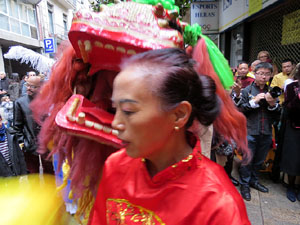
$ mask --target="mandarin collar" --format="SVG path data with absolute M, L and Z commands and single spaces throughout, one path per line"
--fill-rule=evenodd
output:
M 193 150 L 193 152 L 183 159 L 176 163 L 168 167 L 162 171 L 161 171 L 152 177 L 150 177 L 150 176 L 147 169 L 145 159 L 141 159 L 141 163 L 146 177 L 148 181 L 154 185 L 157 185 L 165 183 L 171 180 L 175 180 L 183 176 L 190 171 L 195 170 L 198 166 L 203 156 L 201 154 L 200 148 L 196 146 Z

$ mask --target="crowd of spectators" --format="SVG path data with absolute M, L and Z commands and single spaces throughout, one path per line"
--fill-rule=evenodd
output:
M 259 172 L 262 168 L 270 149 L 275 148 L 276 152 L 272 165 L 272 178 L 277 181 L 286 174 L 287 178 L 287 198 L 293 202 L 300 199 L 300 192 L 295 185 L 297 176 L 300 176 L 300 105 L 300 62 L 296 66 L 292 59 L 284 59 L 281 66 L 282 72 L 278 73 L 278 68 L 272 61 L 270 55 L 267 51 L 260 51 L 256 60 L 250 63 L 244 61 L 239 63 L 236 69 L 233 69 L 234 83 L 231 90 L 230 95 L 236 106 L 245 116 L 247 120 L 247 135 L 248 147 L 252 153 L 252 160 L 248 165 L 238 166 L 239 179 L 232 177 L 232 172 L 234 157 L 241 158 L 232 140 L 226 140 L 214 131 L 210 158 L 215 161 L 218 154 L 226 157 L 225 170 L 234 185 L 239 186 L 242 197 L 247 201 L 251 200 L 251 187 L 262 192 L 269 192 L 268 188 L 259 182 Z M 4 72 L 0 72 L 0 150 L 2 154 L 0 169 L 6 172 L 0 176 L 24 175 L 24 164 L 27 168 L 26 171 L 32 173 L 40 172 L 42 164 L 49 173 L 53 173 L 53 167 L 45 158 L 37 153 L 37 137 L 40 129 L 33 119 L 29 105 L 42 84 L 44 77 L 43 73 L 38 75 L 33 71 L 29 71 L 20 82 L 18 74 L 12 74 L 10 80 Z M 8 155 L 8 151 L 11 148 L 24 150 L 12 157 Z
M 37 137 L 41 127 L 33 120 L 32 112 L 29 106 L 31 101 L 33 100 L 44 80 L 44 74 L 37 74 L 33 71 L 29 71 L 19 82 L 19 74 L 12 74 L 11 79 L 7 77 L 5 72 L 0 72 L 0 94 L 1 98 L 0 111 L 0 151 L 1 167 L 0 176 L 10 176 L 21 175 L 29 173 L 35 173 L 44 172 L 53 173 L 53 167 L 51 162 L 45 160 L 46 156 L 41 156 L 36 152 L 38 143 Z
M 269 192 L 268 188 L 259 182 L 259 178 L 258 173 L 266 167 L 266 160 L 269 156 L 271 151 L 275 149 L 275 153 L 271 157 L 269 166 L 271 178 L 276 182 L 281 181 L 287 186 L 286 196 L 290 201 L 295 202 L 297 198 L 300 202 L 300 190 L 297 190 L 296 177 L 300 175 L 300 93 L 299 86 L 300 70 L 300 62 L 296 66 L 294 61 L 288 58 L 283 60 L 281 63 L 282 72 L 279 73 L 276 65 L 272 63 L 270 55 L 267 51 L 262 51 L 258 53 L 257 59 L 251 63 L 245 62 L 240 62 L 236 69 L 232 69 L 235 81 L 230 94 L 237 108 L 244 114 L 247 119 L 247 136 L 248 146 L 252 153 L 252 160 L 248 165 L 244 166 L 239 165 L 238 169 L 239 175 L 239 183 L 231 176 L 231 172 L 228 174 L 234 185 L 240 185 L 240 191 L 243 198 L 249 202 L 251 199 L 251 187 L 262 192 Z M 212 154 L 211 159 L 215 160 L 215 154 L 224 155 L 228 158 L 224 168 L 231 164 L 235 151 L 232 149 L 230 154 L 226 155 L 229 144 L 234 149 L 234 143 L 229 143 L 225 140 L 221 141 L 217 138 L 212 144 Z M 224 147 L 224 151 L 219 149 Z M 287 180 L 283 179 L 287 176 Z

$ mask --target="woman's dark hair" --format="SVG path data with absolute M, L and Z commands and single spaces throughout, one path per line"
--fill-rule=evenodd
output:
M 294 80 L 298 80 L 299 88 L 300 86 L 300 63 L 298 63 L 295 67 L 292 73 L 294 73 Z
M 294 79 L 296 79 L 300 80 L 300 63 L 299 63 L 295 66 L 294 71 Z
M 169 49 L 154 50 L 135 55 L 126 61 L 122 66 L 123 69 L 134 65 L 139 67 L 142 71 L 151 76 L 146 76 L 151 91 L 162 100 L 162 110 L 169 110 L 175 107 L 182 101 L 188 101 L 192 106 L 192 111 L 189 119 L 186 125 L 186 129 L 192 125 L 195 118 L 202 124 L 207 126 L 213 123 L 220 111 L 220 102 L 218 97 L 216 94 L 216 86 L 214 81 L 210 77 L 203 75 L 198 75 L 194 68 L 196 62 L 188 56 L 185 51 L 177 48 L 167 48 Z

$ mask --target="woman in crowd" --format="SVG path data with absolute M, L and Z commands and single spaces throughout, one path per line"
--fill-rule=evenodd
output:
M 111 155 L 106 161 L 96 200 L 90 216 L 89 224 L 109 224 L 113 222 L 123 224 L 132 224 L 138 222 L 143 222 L 149 224 L 193 224 L 197 223 L 206 224 L 250 224 L 248 219 L 244 202 L 222 168 L 202 155 L 196 145 L 200 124 L 207 126 L 213 123 L 220 113 L 221 102 L 216 92 L 216 84 L 210 77 L 197 74 L 195 62 L 181 49 L 164 49 L 145 52 L 134 56 L 123 65 L 121 71 L 114 81 L 114 88 L 112 98 L 116 113 L 112 124 L 113 128 L 119 131 L 118 137 L 122 140 L 125 148 Z M 244 158 L 247 158 L 248 152 L 244 149 Z
M 295 182 L 296 176 L 300 176 L 300 153 L 299 149 L 300 143 L 300 90 L 300 73 L 299 62 L 296 67 L 294 77 L 295 81 L 287 85 L 285 93 L 285 100 L 284 104 L 286 120 L 285 127 L 283 134 L 283 138 L 282 151 L 281 157 L 282 157 L 280 166 L 283 172 L 288 174 L 288 180 L 287 197 L 290 201 L 295 202 L 297 198 L 300 202 L 300 191 L 296 197 Z
M 271 83 L 272 80 L 274 75 L 278 74 L 278 66 L 277 68 L 276 64 L 272 63 L 272 60 L 269 52 L 267 51 L 260 51 L 257 56 L 257 60 L 260 60 L 262 62 L 267 62 L 271 63 L 273 67 L 273 71 L 272 76 L 269 82 Z

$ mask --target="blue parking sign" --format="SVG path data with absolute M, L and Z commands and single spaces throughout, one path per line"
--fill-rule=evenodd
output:
M 45 53 L 55 53 L 55 45 L 54 38 L 47 38 L 45 39 L 44 40 L 44 45 Z

